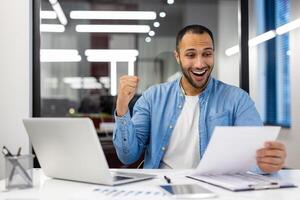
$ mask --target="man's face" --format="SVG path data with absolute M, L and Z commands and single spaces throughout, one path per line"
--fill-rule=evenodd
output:
M 214 63 L 214 52 L 212 39 L 210 38 L 209 34 L 205 33 L 202 34 L 186 33 L 179 44 L 178 48 L 175 52 L 175 56 L 178 63 L 181 67 L 184 77 L 183 83 L 188 85 L 182 85 L 194 90 L 201 92 L 205 88 L 211 73 L 213 69 Z

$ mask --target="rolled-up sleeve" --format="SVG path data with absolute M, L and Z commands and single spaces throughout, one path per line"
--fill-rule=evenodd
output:
M 115 147 L 118 157 L 122 163 L 127 164 L 131 164 L 138 160 L 145 149 L 145 147 L 148 142 L 150 131 L 150 116 L 149 105 L 145 98 L 144 95 L 139 98 L 134 107 L 132 119 L 129 112 L 129 110 L 123 117 L 118 117 L 115 111 L 115 124 L 113 136 L 113 143 Z

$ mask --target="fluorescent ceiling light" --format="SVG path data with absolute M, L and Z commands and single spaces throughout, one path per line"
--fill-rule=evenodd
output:
M 94 77 L 65 77 L 64 79 L 63 77 L 63 82 L 67 84 L 69 84 L 72 89 L 101 89 L 102 87 L 103 86 L 99 83 L 98 83 L 96 78 Z
M 300 27 L 300 18 L 295 20 L 294 20 L 277 28 L 274 32 L 274 30 L 271 30 L 258 36 L 254 38 L 250 39 L 248 43 L 249 47 L 252 47 L 257 45 L 261 43 L 276 37 L 276 34 L 281 35 L 295 29 Z M 239 52 L 239 49 L 237 45 L 235 46 L 230 48 L 224 51 L 227 56 L 229 56 L 233 55 Z
M 275 37 L 276 35 L 275 31 L 271 30 L 271 31 L 266 32 L 253 38 L 249 40 L 248 45 L 249 43 L 249 47 L 252 47 L 264 42 L 271 39 Z
M 167 0 L 167 3 L 171 5 L 172 4 L 174 4 L 174 0 Z
M 136 57 L 133 57 L 119 56 L 120 57 L 116 56 L 112 57 L 100 56 L 88 56 L 87 59 L 88 62 L 132 62 L 136 61 Z
M 45 55 L 60 56 L 66 56 L 79 55 L 79 54 L 78 50 L 74 49 L 41 49 L 40 51 L 41 55 Z
M 99 82 L 105 84 L 109 84 L 110 82 L 110 78 L 108 77 L 100 77 L 99 80 Z
M 65 31 L 65 27 L 63 25 L 57 24 L 41 24 L 40 27 L 40 32 L 63 32 Z
M 145 40 L 145 42 L 149 43 L 150 41 L 151 43 L 151 38 L 150 37 L 146 37 Z
M 148 35 L 149 33 L 149 36 L 154 36 L 155 34 L 155 32 L 153 31 L 149 31 Z
M 124 56 L 127 57 L 135 57 L 139 55 L 139 51 L 134 49 L 89 49 L 85 50 L 85 55 L 88 56 L 95 56 L 112 57 Z
M 153 26 L 157 28 L 158 26 L 159 28 L 160 24 L 159 22 L 155 22 L 154 21 Z
M 111 62 L 110 68 L 111 88 L 111 94 L 112 96 L 116 96 L 117 94 L 117 63 L 115 62 Z
M 40 54 L 40 58 L 41 62 L 80 62 L 81 60 L 81 56 L 79 55 L 77 50 L 61 49 L 41 49 Z
M 134 76 L 134 63 L 135 62 L 131 61 L 129 62 L 128 63 L 128 75 L 130 76 Z
M 63 82 L 67 84 L 78 83 L 79 83 L 83 80 L 82 79 L 81 77 L 65 77 L 64 79 L 63 77 Z
M 61 24 L 63 25 L 67 25 L 68 22 L 66 17 L 59 3 L 57 2 L 56 4 L 52 5 L 53 10 L 55 11 Z
M 52 11 L 40 11 L 40 18 L 43 19 L 56 19 L 57 17 L 57 16 L 56 12 Z
M 59 0 L 49 0 L 49 2 L 51 5 L 59 2 L 57 1 Z
M 300 18 L 298 19 L 293 21 L 281 26 L 276 29 L 276 33 L 279 35 L 283 34 L 295 29 L 300 27 Z
M 75 19 L 101 19 L 120 20 L 155 20 L 156 18 L 156 12 L 150 11 L 71 11 L 70 14 L 70 18 Z
M 70 87 L 73 89 L 101 89 L 102 87 L 103 86 L 99 83 L 95 82 L 96 83 L 91 83 L 87 84 L 83 83 L 75 84 L 70 84 Z
M 56 13 L 59 20 L 62 25 L 67 25 L 68 22 L 66 17 L 58 1 L 59 0 L 49 0 L 50 3 L 53 9 Z
M 159 16 L 162 18 L 166 17 L 166 13 L 165 12 L 161 12 L 160 11 Z
M 81 57 L 80 55 L 70 56 L 49 56 L 41 55 L 40 60 L 42 62 L 79 62 L 81 61 Z
M 87 55 L 87 60 L 90 62 L 127 62 L 132 61 L 134 62 L 139 54 L 138 50 L 128 49 L 87 49 L 85 52 L 86 57 Z
M 76 27 L 76 31 L 79 32 L 94 32 L 111 33 L 148 33 L 150 30 L 150 26 L 146 25 L 77 25 Z
M 259 44 L 271 39 L 275 37 L 276 35 L 275 31 L 272 30 L 257 36 L 253 38 L 248 41 L 248 45 L 249 47 L 253 47 Z M 237 45 L 234 46 L 225 50 L 225 54 L 228 56 L 234 55 L 235 54 L 239 52 L 239 46 Z
M 225 52 L 226 55 L 229 56 L 233 55 L 239 52 L 239 47 L 240 46 L 236 45 L 232 47 L 227 49 Z

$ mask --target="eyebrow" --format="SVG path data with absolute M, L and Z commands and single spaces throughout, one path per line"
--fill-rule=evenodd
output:
M 215 50 L 211 47 L 206 47 L 208 48 L 204 48 L 203 51 L 212 50 L 213 51 Z M 189 48 L 191 49 L 186 49 L 185 52 L 190 51 L 194 51 L 197 49 L 193 48 Z

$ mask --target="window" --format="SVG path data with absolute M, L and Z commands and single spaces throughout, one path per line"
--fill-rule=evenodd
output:
M 274 38 L 264 43 L 266 44 L 258 46 L 258 65 L 260 69 L 258 78 L 260 83 L 260 99 L 261 103 L 260 112 L 262 115 L 265 124 L 280 125 L 284 127 L 290 127 L 291 123 L 290 102 L 290 75 L 289 70 L 290 66 L 289 59 L 289 35 L 288 32 L 282 35 L 278 34 Z M 277 28 L 289 22 L 290 14 L 290 4 L 289 0 L 265 0 L 263 1 L 257 0 L 255 9 L 257 13 L 257 31 L 258 35 Z

